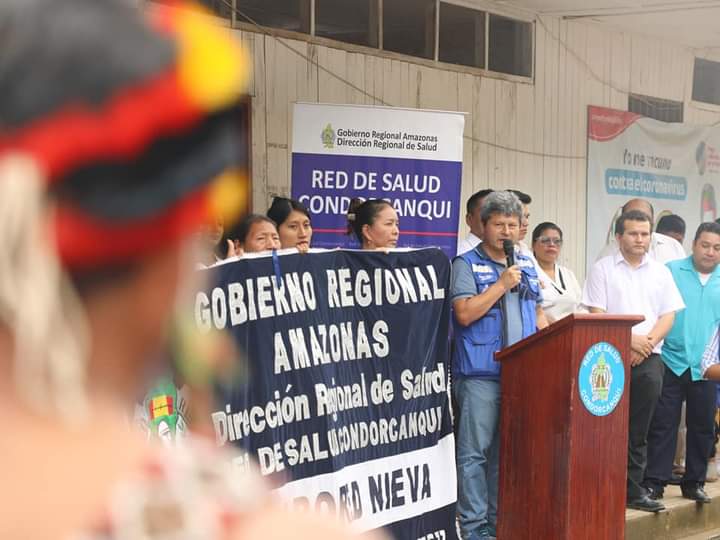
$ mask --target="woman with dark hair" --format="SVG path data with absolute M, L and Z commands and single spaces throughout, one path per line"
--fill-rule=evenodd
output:
M 557 263 L 563 243 L 563 237 L 562 230 L 555 224 L 551 222 L 543 222 L 534 229 L 532 236 L 532 245 L 533 253 L 536 259 L 539 278 L 543 286 L 543 309 L 549 322 L 553 322 L 579 310 L 582 291 L 573 272 L 569 269 Z
M 347 217 L 348 221 L 347 235 L 354 234 L 365 250 L 396 248 L 399 236 L 399 219 L 397 213 L 390 203 L 382 199 L 370 199 L 363 201 L 357 197 L 351 201 Z
M 250 253 L 254 253 L 273 250 L 280 249 L 280 241 L 276 225 L 274 221 L 267 217 L 259 214 L 250 214 L 241 221 L 238 227 L 238 247 L 240 252 L 235 254 Z
M 267 212 L 267 217 L 273 220 L 277 225 L 281 248 L 285 249 L 290 248 L 296 248 L 303 253 L 307 252 L 310 247 L 312 236 L 312 229 L 310 215 L 306 207 L 301 203 L 293 199 L 281 197 L 274 197 L 273 201 Z
M 265 216 L 257 214 L 249 214 L 233 228 L 223 234 L 222 224 L 219 230 L 214 230 L 206 225 L 201 229 L 200 236 L 199 257 L 198 268 L 206 268 L 227 258 L 240 257 L 245 253 L 257 253 L 281 248 L 277 228 L 274 221 Z

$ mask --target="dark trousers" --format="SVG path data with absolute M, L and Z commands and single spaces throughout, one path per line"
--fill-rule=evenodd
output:
M 627 493 L 628 500 L 636 499 L 644 495 L 646 491 L 642 485 L 644 478 L 647 461 L 648 439 L 648 433 L 655 409 L 662 390 L 664 365 L 658 354 L 652 354 L 639 365 L 631 368 L 630 392 L 628 454 Z
M 670 480 L 680 418 L 682 402 L 686 401 L 686 420 L 687 432 L 685 473 L 682 480 L 683 485 L 693 486 L 704 482 L 707 469 L 707 463 L 714 445 L 716 383 L 709 381 L 692 381 L 690 370 L 686 370 L 680 377 L 666 368 L 661 396 L 657 405 L 648 436 L 648 462 L 645 476 L 648 487 L 661 488 Z

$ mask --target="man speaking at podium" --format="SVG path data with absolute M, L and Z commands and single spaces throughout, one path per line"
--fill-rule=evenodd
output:
M 452 269 L 451 298 L 454 316 L 453 392 L 458 406 L 457 433 L 458 515 L 463 540 L 494 538 L 497 520 L 498 454 L 498 429 L 500 405 L 500 365 L 494 359 L 495 352 L 511 345 L 548 325 L 540 306 L 542 299 L 537 273 L 531 259 L 515 251 L 522 215 L 522 205 L 515 194 L 505 191 L 490 193 L 484 200 L 480 212 L 483 228 L 481 244 L 454 259 Z

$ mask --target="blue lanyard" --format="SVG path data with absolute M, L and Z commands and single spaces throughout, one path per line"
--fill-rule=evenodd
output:
M 276 282 L 277 286 L 280 287 L 281 279 L 281 272 L 279 260 L 279 257 L 276 250 L 272 250 L 272 260 Z

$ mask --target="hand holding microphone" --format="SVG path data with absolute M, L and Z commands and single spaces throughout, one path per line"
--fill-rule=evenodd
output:
M 500 277 L 500 280 L 505 288 L 505 289 L 514 293 L 519 291 L 517 286 L 521 280 L 521 272 L 519 268 L 515 263 L 515 256 L 514 245 L 511 240 L 503 240 L 503 250 L 506 256 L 506 262 L 507 268 Z

